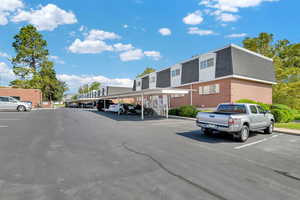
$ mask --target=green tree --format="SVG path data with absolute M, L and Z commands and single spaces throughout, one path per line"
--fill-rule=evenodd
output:
M 137 79 L 138 78 L 151 73 L 157 71 L 153 68 L 149 67 L 147 67 L 142 73 L 137 75 Z
M 13 37 L 15 40 L 12 45 L 16 52 L 16 56 L 12 58 L 13 69 L 15 74 L 23 79 L 30 78 L 32 74 L 34 74 L 47 57 L 49 53 L 48 52 L 46 39 L 45 41 L 42 36 L 33 25 L 28 25 L 21 28 L 19 33 Z
M 258 37 L 251 38 L 247 38 L 243 41 L 244 47 L 250 50 L 257 52 L 273 59 L 276 77 L 277 84 L 273 86 L 273 103 L 284 104 L 296 109 L 300 109 L 300 51 L 300 43 L 293 44 L 286 40 L 279 40 L 274 43 L 272 34 L 265 33 L 261 33 Z
M 98 90 L 100 89 L 101 83 L 99 82 L 95 82 L 97 81 L 93 82 L 90 84 L 89 91 Z
M 58 80 L 54 68 L 53 62 L 49 61 L 48 58 L 49 53 L 47 47 L 47 42 L 43 38 L 43 36 L 39 33 L 35 27 L 31 25 L 27 25 L 20 29 L 20 31 L 14 38 L 15 40 L 12 45 L 16 52 L 16 56 L 13 58 L 11 60 L 13 67 L 14 73 L 21 78 L 10 82 L 10 84 L 14 87 L 42 89 L 41 90 L 43 94 L 43 99 L 50 101 L 57 100 L 61 100 L 64 92 L 68 89 L 66 83 Z

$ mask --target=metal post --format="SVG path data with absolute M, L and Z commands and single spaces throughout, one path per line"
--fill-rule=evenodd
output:
M 169 97 L 170 96 L 166 95 L 167 99 L 166 110 L 166 117 L 168 120 L 169 116 L 168 114 L 169 110 Z
M 144 95 L 142 92 L 141 99 L 142 97 L 141 104 L 141 119 L 144 120 Z
M 190 94 L 191 96 L 190 97 L 191 105 L 193 105 L 193 90 L 192 85 L 191 83 L 190 90 Z
M 106 99 L 104 99 L 104 110 L 103 108 L 104 112 L 106 108 Z

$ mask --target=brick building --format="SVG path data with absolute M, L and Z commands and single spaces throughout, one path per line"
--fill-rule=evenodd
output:
M 185 61 L 159 71 L 157 71 L 136 79 L 134 82 L 133 90 L 138 91 L 157 88 L 180 88 L 191 89 L 190 94 L 184 95 L 171 95 L 170 106 L 175 107 L 191 104 L 198 107 L 207 108 L 216 107 L 219 103 L 234 102 L 240 99 L 250 99 L 266 103 L 272 103 L 272 85 L 275 84 L 275 74 L 272 59 L 266 57 L 233 44 L 224 48 L 204 54 L 199 55 Z
M 42 92 L 38 89 L 26 89 L 18 88 L 6 87 L 2 87 L 4 88 L 0 88 L 0 96 L 10 96 L 15 98 L 21 101 L 31 101 L 33 107 L 37 107 L 38 105 L 42 105 Z

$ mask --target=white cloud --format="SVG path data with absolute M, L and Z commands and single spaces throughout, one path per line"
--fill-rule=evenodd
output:
M 154 60 L 158 60 L 162 57 L 161 56 L 160 52 L 156 51 L 144 51 L 144 54 L 145 56 L 153 58 Z
M 129 26 L 130 25 L 125 24 L 124 23 L 123 28 L 127 29 Z
M 27 11 L 22 10 L 15 16 L 12 19 L 13 22 L 18 22 L 27 21 L 32 24 L 36 26 L 39 30 L 47 30 L 51 31 L 58 27 L 59 25 L 68 24 L 73 24 L 77 22 L 76 16 L 70 11 L 66 11 L 60 8 L 53 4 L 48 4 L 48 5 L 40 7 L 40 9 L 39 10 L 35 10 Z
M 22 1 L 20 0 L 1 0 L 0 5 L 0 25 L 6 25 L 8 22 L 8 18 L 12 12 L 16 11 L 18 9 L 23 7 L 24 5 Z
M 198 10 L 192 13 L 190 13 L 185 17 L 183 18 L 183 22 L 186 24 L 191 25 L 195 25 L 199 24 L 203 22 L 203 18 L 201 12 Z
M 96 40 L 87 40 L 81 41 L 80 39 L 76 39 L 69 47 L 68 49 L 73 53 L 84 54 L 95 54 L 100 53 L 104 51 L 113 51 L 113 47 L 111 45 L 107 45 L 104 41 Z
M 271 2 L 280 1 L 278 0 L 203 0 L 198 4 L 211 8 L 215 8 L 222 11 L 227 12 L 238 12 L 240 8 L 255 7 L 260 5 L 261 3 L 266 2 Z
M 10 57 L 9 54 L 8 54 L 4 52 L 0 52 L 0 57 L 10 58 L 8 57 Z
M 112 45 L 114 46 L 114 50 L 118 52 L 132 50 L 134 48 L 132 44 L 126 44 L 119 43 Z
M 240 33 L 236 34 L 230 34 L 224 37 L 231 38 L 236 38 L 245 37 L 248 35 L 245 33 Z
M 238 15 L 229 14 L 228 12 L 233 13 L 237 13 L 242 8 L 255 7 L 260 5 L 261 3 L 266 2 L 271 2 L 280 1 L 278 0 L 201 0 L 199 4 L 207 8 L 215 10 L 213 11 L 209 11 L 208 15 L 209 14 L 217 16 L 217 19 L 226 22 L 231 22 L 236 21 L 240 18 L 239 17 Z
M 0 85 L 5 83 L 6 84 L 11 81 L 15 79 L 16 78 L 14 74 L 12 69 L 7 66 L 6 63 L 2 62 L 0 62 L 0 77 L 1 81 Z
M 75 91 L 82 85 L 91 83 L 95 81 L 99 82 L 103 85 L 118 86 L 128 87 L 132 87 L 133 85 L 133 80 L 126 78 L 116 78 L 112 79 L 104 76 L 98 75 L 78 75 L 62 74 L 58 74 L 57 76 L 59 80 L 64 81 L 67 83 L 70 88 L 71 91 Z
M 121 37 L 115 33 L 111 32 L 107 32 L 102 30 L 92 29 L 88 34 L 86 38 L 88 40 L 107 40 L 107 39 L 111 40 L 116 39 L 120 39 Z
M 84 25 L 81 25 L 79 29 L 80 33 L 81 32 L 87 29 Z
M 188 34 L 197 35 L 203 36 L 204 35 L 215 35 L 216 33 L 212 30 L 206 30 L 200 29 L 197 27 L 190 27 L 188 30 Z
M 217 16 L 217 19 L 223 22 L 232 22 L 237 21 L 240 17 L 239 15 L 235 15 L 228 13 L 221 13 L 221 14 Z
M 55 62 L 59 64 L 65 64 L 65 63 L 60 57 L 52 55 L 50 55 L 49 58 L 53 60 Z
M 168 36 L 172 34 L 171 30 L 168 28 L 161 28 L 160 30 L 159 28 L 159 33 L 164 36 Z
M 142 50 L 140 49 L 134 49 L 136 50 L 131 50 L 121 53 L 120 56 L 121 61 L 126 62 L 135 60 L 139 60 L 143 58 L 144 56 L 144 54 Z

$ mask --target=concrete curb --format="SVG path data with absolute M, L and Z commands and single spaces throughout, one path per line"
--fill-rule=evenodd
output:
M 294 135 L 300 136 L 300 131 L 299 131 L 292 129 L 278 128 L 274 128 L 274 131 L 277 132 L 285 134 Z
M 285 134 L 296 135 L 300 136 L 300 131 L 299 131 L 292 129 L 276 128 L 275 127 L 274 131 L 277 132 Z M 187 120 L 196 121 L 196 118 L 183 117 L 174 115 L 169 115 L 170 118 L 180 119 Z
M 196 118 L 183 117 L 174 115 L 169 115 L 169 118 L 175 118 L 180 119 L 189 120 L 196 121 Z

